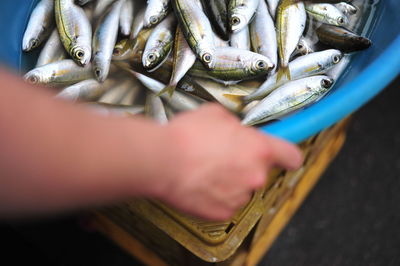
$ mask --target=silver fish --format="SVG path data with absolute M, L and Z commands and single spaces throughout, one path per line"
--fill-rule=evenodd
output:
M 55 29 L 52 33 L 41 51 L 35 67 L 39 67 L 47 64 L 65 59 L 67 55 L 65 50 L 60 40 L 58 33 L 59 32 Z
M 38 47 L 42 43 L 45 38 L 49 36 L 53 28 L 54 24 L 54 0 L 41 0 L 33 10 L 29 20 L 28 25 L 23 37 L 22 47 L 23 51 L 27 52 Z
M 162 21 L 167 15 L 170 8 L 170 0 L 148 0 L 148 2 L 144 16 L 144 26 L 145 28 L 152 27 L 156 25 Z
M 352 55 L 348 54 L 345 54 L 339 64 L 337 64 L 326 73 L 327 75 L 335 80 L 337 80 L 343 73 L 346 69 L 350 62 Z
M 140 90 L 136 87 L 134 87 L 130 89 L 120 102 L 121 105 L 133 105 L 138 96 L 140 92 Z
M 83 9 L 75 4 L 73 0 L 55 0 L 55 15 L 60 38 L 66 50 L 76 62 L 82 66 L 84 66 L 90 62 L 92 50 L 91 51 L 92 31 L 90 22 Z
M 251 46 L 250 35 L 248 26 L 246 26 L 240 31 L 232 33 L 230 39 L 230 46 L 234 48 L 246 50 L 250 50 Z
M 222 105 L 226 108 L 234 112 L 238 111 L 241 106 L 237 101 L 232 100 L 225 95 L 234 95 L 239 97 L 243 97 L 255 91 L 259 86 L 259 82 L 255 81 L 248 81 L 235 84 L 227 86 L 208 79 L 200 78 L 196 78 L 195 80 L 191 80 L 191 84 L 195 84 L 199 86 L 213 97 L 214 101 L 216 101 Z M 198 86 L 194 89 L 198 90 Z
M 101 98 L 97 101 L 101 103 L 112 104 L 120 104 L 120 103 L 129 92 L 131 88 L 132 84 L 132 79 L 128 78 L 129 79 L 126 79 L 116 86 L 110 89 L 103 95 L 102 94 Z
M 303 2 L 299 2 L 296 0 L 281 0 L 278 7 L 277 12 L 276 23 L 277 31 L 278 51 L 280 62 L 280 67 L 278 71 L 278 80 L 280 80 L 282 76 L 286 76 L 289 80 L 291 75 L 288 66 L 289 61 L 292 54 L 296 48 L 301 37 L 304 31 L 306 22 L 306 13 Z
M 311 38 L 302 36 L 295 50 L 292 55 L 293 58 L 293 56 L 302 55 L 306 55 L 315 52 L 316 46 L 315 48 L 315 43 Z
M 249 24 L 254 17 L 257 8 L 259 4 L 260 0 L 230 0 L 228 7 L 229 21 L 230 30 L 233 32 L 237 32 L 240 31 Z
M 252 47 L 254 52 L 261 54 L 269 58 L 276 67 L 278 64 L 278 48 L 275 27 L 274 22 L 268 12 L 267 6 L 264 1 L 260 1 L 260 3 L 256 12 L 256 16 L 249 26 L 250 30 L 250 36 Z M 271 71 L 273 73 L 275 69 Z
M 358 11 L 357 7 L 356 7 L 350 3 L 342 2 L 334 5 L 344 14 L 347 15 L 355 15 Z
M 177 91 L 170 97 L 170 96 L 164 94 L 160 96 L 169 103 L 175 109 L 181 111 L 193 110 L 199 107 L 200 103 L 192 97 L 186 95 Z M 155 94 L 159 94 L 165 87 L 165 85 L 158 81 L 148 77 L 142 74 L 132 71 L 129 72 L 134 75 L 143 85 Z
M 25 80 L 32 84 L 39 84 L 53 86 L 62 86 L 69 85 L 88 79 L 93 78 L 92 68 L 90 63 L 83 67 L 78 66 L 73 60 L 69 59 L 65 59 L 36 68 L 28 72 L 24 77 Z
M 189 45 L 206 68 L 211 69 L 214 67 L 214 57 L 215 47 L 214 34 L 210 22 L 204 12 L 203 13 L 201 2 L 198 0 L 172 0 L 174 10 L 186 39 Z
M 127 77 L 128 76 L 131 82 L 130 89 L 128 92 L 121 101 L 120 104 L 125 105 L 133 105 L 137 102 L 140 101 L 140 103 L 142 99 L 139 98 L 140 95 L 141 97 L 143 90 L 147 89 L 142 85 L 142 83 L 136 79 L 132 79 L 128 74 L 127 76 L 125 72 L 123 76 L 123 77 Z
M 228 47 L 230 48 L 217 48 L 215 54 L 215 67 L 211 70 L 206 70 L 200 63 L 195 63 L 194 67 L 189 72 L 190 75 L 198 77 L 207 77 L 219 82 L 231 84 L 244 80 L 261 76 L 267 74 L 274 66 L 270 59 L 262 55 L 249 51 Z
M 96 29 L 94 34 L 93 39 L 92 47 L 94 55 L 93 62 L 93 69 L 96 79 L 101 82 L 104 82 L 108 75 L 109 71 L 114 48 L 116 43 L 118 33 L 119 21 L 119 17 L 121 10 L 124 1 L 118 0 L 111 5 L 109 9 L 99 21 L 99 24 Z
M 277 8 L 280 0 L 266 0 L 266 1 L 268 5 L 269 12 L 272 18 L 275 19 L 276 15 Z
M 129 117 L 134 116 L 140 114 L 144 112 L 144 107 L 142 106 L 130 106 L 114 104 L 96 103 L 91 103 L 86 105 L 87 106 L 96 113 L 103 116 L 110 117 L 108 116 Z
M 306 3 L 305 6 L 307 13 L 317 20 L 324 23 L 333 25 L 338 26 L 344 26 L 348 24 L 348 18 L 336 7 L 332 4 L 326 4 L 322 3 L 320 4 L 316 4 Z
M 160 95 L 166 92 L 168 92 L 171 97 L 178 83 L 186 74 L 189 70 L 194 64 L 196 60 L 196 56 L 191 49 L 184 37 L 182 32 L 179 26 L 176 31 L 175 38 L 174 47 L 173 68 L 171 77 L 168 86 L 161 91 Z
M 142 60 L 143 65 L 146 70 L 152 71 L 156 70 L 165 60 L 171 52 L 174 39 L 175 32 L 176 26 L 176 21 L 175 17 L 171 14 L 155 27 L 151 33 L 147 41 L 143 55 Z
M 130 39 L 134 39 L 138 36 L 139 32 L 141 32 L 144 27 L 144 19 L 145 9 L 144 9 L 139 10 L 139 11 L 134 18 L 131 32 Z
M 102 15 L 107 9 L 115 0 L 97 0 L 95 3 L 94 9 L 94 13 L 93 15 L 95 19 L 96 19 Z
M 332 49 L 313 53 L 303 56 L 301 56 L 289 63 L 288 67 L 291 73 L 291 78 L 294 80 L 302 78 L 325 73 L 331 68 L 336 65 L 342 60 L 343 54 L 338 50 Z M 269 78 L 253 93 L 243 98 L 243 103 L 248 103 L 252 101 L 261 99 L 280 86 L 281 86 L 289 81 L 287 78 L 283 78 L 277 81 L 277 74 L 275 74 Z
M 94 101 L 98 99 L 108 89 L 115 84 L 116 80 L 109 79 L 104 83 L 100 83 L 95 79 L 89 79 L 80 82 L 68 87 L 64 88 L 56 97 L 57 98 L 63 99 L 71 101 Z
M 226 41 L 221 38 L 217 35 L 215 35 L 214 38 L 214 44 L 215 48 L 219 48 L 230 47 L 230 41 Z
M 121 10 L 120 19 L 120 28 L 121 34 L 125 36 L 129 36 L 131 33 L 133 23 L 134 7 L 134 1 L 132 0 L 126 0 Z
M 145 110 L 146 114 L 151 117 L 153 118 L 161 124 L 166 124 L 168 123 L 168 119 L 164 105 L 160 97 L 157 96 L 153 93 L 149 92 L 146 99 Z
M 262 123 L 279 118 L 287 114 L 300 109 L 322 98 L 329 90 L 335 82 L 330 78 L 321 74 L 321 76 L 315 76 L 292 81 L 291 81 L 274 91 L 268 96 L 261 101 L 247 113 L 242 121 L 242 125 L 253 125 Z

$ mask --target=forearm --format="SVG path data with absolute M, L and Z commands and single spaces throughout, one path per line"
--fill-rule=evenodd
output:
M 0 78 L 3 82 L 0 86 L 3 95 L 0 100 L 0 145 L 2 151 L 0 155 L 0 214 L 36 213 L 101 204 L 136 196 L 151 196 L 155 189 L 146 178 L 151 169 L 156 149 L 161 149 L 164 144 L 161 140 L 163 128 L 145 119 L 103 118 L 76 106 L 53 100 L 49 94 L 40 88 L 31 88 L 15 78 L 1 73 Z

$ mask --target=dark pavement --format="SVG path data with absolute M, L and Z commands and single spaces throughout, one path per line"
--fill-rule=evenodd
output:
M 400 265 L 400 192 L 400 116 L 400 77 L 392 85 L 365 107 L 355 114 L 348 133 L 347 141 L 343 150 L 329 168 L 293 219 L 280 236 L 261 264 L 269 266 L 326 265 L 383 265 Z M 111 266 L 140 265 L 107 239 L 98 233 L 85 231 L 77 221 L 76 216 L 54 219 L 14 225 L 4 223 L 0 225 L 1 247 L 0 253 L 4 262 L 9 258 L 14 262 L 5 264 L 10 266 L 32 264 L 59 266 L 78 266 L 82 265 Z

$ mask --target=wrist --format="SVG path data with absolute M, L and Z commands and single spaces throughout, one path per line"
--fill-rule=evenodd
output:
M 146 150 L 146 157 L 143 157 L 143 164 L 149 164 L 147 177 L 145 184 L 147 195 L 154 198 L 161 199 L 166 199 L 176 187 L 179 183 L 179 179 L 182 175 L 180 170 L 181 168 L 181 161 L 183 154 L 179 152 L 179 148 L 177 148 L 177 144 L 179 141 L 179 134 L 174 127 L 169 124 L 168 125 L 158 126 L 157 135 L 154 139 L 154 143 L 151 143 L 151 147 Z
M 169 191 L 171 180 L 168 168 L 170 168 L 175 160 L 172 155 L 173 140 L 167 126 L 164 126 L 150 120 L 139 118 L 135 123 L 131 123 L 131 129 L 125 131 L 131 134 L 125 138 L 130 140 L 129 145 L 125 145 L 126 153 L 124 162 L 127 168 L 121 174 L 126 175 L 129 185 L 134 196 L 153 198 L 162 198 Z

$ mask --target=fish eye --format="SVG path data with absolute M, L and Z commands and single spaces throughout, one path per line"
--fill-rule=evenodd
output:
M 156 16 L 152 16 L 151 18 L 150 16 L 150 23 L 153 24 L 153 25 L 158 23 L 158 18 Z
M 101 69 L 100 71 L 97 67 L 95 70 L 95 73 L 96 77 L 100 77 L 101 73 Z
M 118 48 L 114 48 L 113 53 L 113 55 L 117 56 L 121 54 L 121 50 Z
M 156 60 L 156 55 L 154 53 L 150 53 L 147 57 L 148 61 L 153 62 Z
M 333 55 L 333 63 L 336 64 L 340 62 L 341 58 L 339 56 L 335 55 L 334 57 Z
M 339 25 L 340 24 L 344 24 L 345 23 L 345 19 L 342 17 L 341 16 L 338 20 Z
M 332 80 L 328 79 L 323 79 L 321 82 L 322 87 L 326 88 L 330 88 L 333 82 Z
M 267 65 L 266 62 L 265 62 L 261 60 L 260 60 L 256 62 L 256 65 L 258 69 L 262 69 L 266 68 Z
M 299 43 L 297 47 L 298 50 L 303 50 L 304 48 L 303 44 Z
M 76 55 L 77 60 L 78 59 L 82 59 L 85 55 L 85 54 L 82 50 L 78 50 L 75 55 Z
M 39 80 L 38 79 L 36 76 L 31 76 L 28 78 L 28 82 L 32 84 L 34 84 L 38 83 Z
M 35 39 L 32 39 L 30 42 L 31 47 L 33 48 L 37 47 L 38 43 L 39 42 Z
M 212 61 L 212 57 L 211 54 L 207 53 L 202 56 L 202 60 L 206 63 L 210 63 Z
M 239 25 L 241 22 L 240 18 L 239 18 L 235 16 L 233 18 L 232 16 L 231 23 L 234 27 L 235 26 Z

